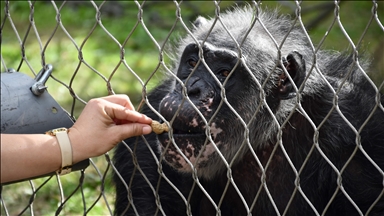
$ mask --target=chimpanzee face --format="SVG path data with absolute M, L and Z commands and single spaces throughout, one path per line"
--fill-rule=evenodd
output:
M 261 136 L 258 132 L 257 120 L 251 120 L 260 103 L 259 88 L 254 83 L 250 72 L 243 66 L 236 53 L 228 48 L 219 48 L 205 41 L 202 49 L 204 58 L 200 60 L 198 47 L 195 43 L 187 45 L 180 59 L 177 76 L 182 83 L 177 80 L 173 90 L 162 99 L 159 109 L 160 113 L 171 124 L 173 135 L 163 134 L 158 136 L 164 159 L 172 166 L 182 172 L 191 172 L 194 166 L 200 175 L 212 176 L 212 170 L 217 170 L 223 167 L 223 157 L 227 160 L 231 160 L 245 140 L 244 135 L 247 128 L 252 128 L 253 144 Z M 280 75 L 273 90 L 274 94 L 268 96 L 267 101 L 275 101 L 273 107 L 277 107 L 279 100 L 293 98 L 292 86 L 280 67 Z M 296 73 L 306 69 L 300 68 L 303 64 L 296 62 L 302 58 L 297 52 L 289 54 L 281 67 L 285 67 L 292 76 L 293 80 L 302 80 L 302 73 Z M 263 122 L 271 121 L 264 118 Z M 274 64 L 274 60 L 269 60 Z
M 302 57 L 298 52 L 294 51 L 281 59 L 274 59 L 274 53 L 268 53 L 269 48 L 264 50 L 243 48 L 243 59 L 238 58 L 237 48 L 230 44 L 226 38 L 213 37 L 198 46 L 195 42 L 186 45 L 180 59 L 177 72 L 178 79 L 173 89 L 162 100 L 159 108 L 160 114 L 171 123 L 173 136 L 164 133 L 158 137 L 166 161 L 175 168 L 182 172 L 191 172 L 195 167 L 199 175 L 211 175 L 224 166 L 223 159 L 230 162 L 239 149 L 243 150 L 247 148 L 239 148 L 246 142 L 251 142 L 254 146 L 263 145 L 258 143 L 268 139 L 264 133 L 258 132 L 261 126 L 265 132 L 271 125 L 272 119 L 270 114 L 266 115 L 260 104 L 264 107 L 266 103 L 274 113 L 277 109 L 281 100 L 290 99 L 296 95 L 286 73 L 290 74 L 291 78 L 298 87 L 305 78 L 305 63 Z M 254 40 L 249 39 L 243 47 L 251 47 L 255 44 Z M 245 133 L 248 129 L 251 136 L 246 138 Z M 264 93 L 266 97 L 262 98 L 260 93 Z M 261 87 L 265 80 L 267 84 Z M 264 122 L 263 126 L 257 122 Z
M 199 47 L 195 44 L 191 44 L 186 47 L 180 61 L 177 76 L 184 84 L 177 82 L 173 91 L 164 97 L 160 104 L 160 113 L 172 124 L 174 142 L 184 155 L 181 155 L 167 134 L 160 135 L 159 140 L 164 154 L 165 160 L 173 166 L 181 171 L 190 172 L 192 165 L 198 169 L 203 169 L 208 163 L 209 158 L 216 154 L 217 150 L 228 144 L 231 136 L 231 122 L 236 119 L 233 113 L 229 110 L 227 105 L 223 103 L 221 86 L 225 82 L 224 86 L 228 101 L 233 99 L 229 95 L 235 92 L 239 93 L 241 84 L 233 81 L 242 75 L 234 73 L 240 71 L 240 66 L 235 67 L 238 61 L 235 53 L 229 50 L 221 49 L 216 49 L 207 43 L 203 48 L 204 62 L 199 59 Z

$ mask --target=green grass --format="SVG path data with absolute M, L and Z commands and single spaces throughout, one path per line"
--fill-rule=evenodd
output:
M 25 52 L 29 65 L 24 62 L 19 66 L 22 59 L 20 43 L 8 19 L 2 29 L 1 48 L 1 70 L 8 68 L 14 68 L 33 77 L 42 67 L 42 60 L 41 53 L 44 49 L 45 63 L 53 64 L 54 70 L 52 75 L 66 84 L 72 87 L 77 96 L 85 101 L 95 97 L 104 96 L 108 94 L 106 83 L 103 77 L 107 79 L 113 74 L 111 83 L 114 92 L 128 94 L 136 107 L 141 99 L 142 86 L 131 70 L 120 63 L 120 57 L 121 51 L 117 43 L 95 22 L 95 10 L 92 4 L 88 2 L 75 6 L 66 3 L 61 10 L 61 22 L 72 38 L 68 37 L 60 26 L 55 32 L 56 24 L 56 11 L 50 2 L 36 1 L 34 5 L 34 19 L 41 45 L 33 29 L 30 29 L 28 36 L 25 41 Z M 123 48 L 125 52 L 124 58 L 129 66 L 139 77 L 144 82 L 148 81 L 147 89 L 153 88 L 162 78 L 161 72 L 155 70 L 159 62 L 159 57 L 157 45 L 146 32 L 141 24 L 130 34 L 137 21 L 137 15 L 139 11 L 136 4 L 131 1 L 119 1 L 123 9 L 120 15 L 110 16 L 102 12 L 102 24 L 115 39 L 122 45 L 127 40 Z M 176 6 L 171 2 L 154 2 L 150 1 L 144 4 L 143 17 L 144 23 L 160 46 L 167 37 L 176 18 Z M 357 43 L 369 20 L 372 4 L 368 1 L 342 2 L 340 13 L 342 23 L 353 42 Z M 382 29 L 374 22 L 369 28 L 366 35 L 362 41 L 361 47 L 370 54 L 378 53 L 374 60 L 374 71 L 371 76 L 377 85 L 384 81 L 383 53 L 380 46 L 384 40 Z M 56 179 L 52 178 L 38 193 L 33 208 L 35 215 L 53 215 L 57 208 L 60 198 Z M 28 181 L 3 187 L 2 196 L 11 215 L 16 214 L 27 206 L 31 190 Z M 24 40 L 29 24 L 29 3 L 24 1 L 11 1 L 10 6 L 11 16 L 21 40 Z M 183 20 L 187 26 L 200 14 L 207 16 L 214 16 L 215 8 L 212 2 L 202 2 L 190 1 L 181 4 L 181 12 Z M 100 193 L 101 187 L 101 180 L 94 168 L 90 167 L 86 171 L 83 188 L 87 209 L 96 200 Z M 73 100 L 67 88 L 51 78 L 47 82 L 49 93 L 67 110 L 71 110 Z M 350 49 L 351 45 L 341 31 L 339 25 L 334 25 L 321 48 L 341 50 Z M 79 190 L 69 200 L 62 211 L 62 215 L 78 215 L 83 213 L 82 195 Z M 331 16 L 321 21 L 317 27 L 309 30 L 310 38 L 315 44 L 319 43 L 333 20 Z M 79 181 L 79 173 L 73 173 L 60 178 L 66 198 L 75 189 Z M 308 1 L 302 3 L 304 24 L 308 23 L 320 13 L 319 9 L 307 14 L 305 8 L 319 3 L 314 1 Z M 101 199 L 88 215 L 108 215 L 109 212 L 105 202 Z M 105 189 L 108 202 L 112 208 L 114 194 L 109 171 Z M 171 39 L 165 43 L 169 45 L 181 35 L 185 34 L 182 25 L 178 23 L 175 32 L 171 34 Z M 94 158 L 97 167 L 104 173 L 108 162 L 103 157 Z M 78 117 L 84 105 L 77 101 L 73 115 Z M 274 7 L 279 4 L 273 1 L 265 1 L 262 6 Z M 223 1 L 220 5 L 223 10 L 234 3 L 230 1 Z M 1 24 L 4 20 L 4 11 L 5 3 L 1 1 Z M 37 188 L 46 178 L 32 180 Z M 286 7 L 281 7 L 281 12 L 294 14 L 292 10 Z M 383 14 L 384 2 L 379 2 L 379 15 Z M 76 47 L 80 48 L 85 62 L 79 60 L 79 52 Z M 101 77 L 86 65 L 89 65 L 102 75 Z M 62 2 L 57 1 L 57 7 L 60 8 Z M 152 73 L 156 73 L 152 79 L 148 80 Z M 102 2 L 96 2 L 98 6 Z M 30 215 L 27 210 L 26 215 Z
M 84 210 L 84 208 L 89 212 L 88 215 L 109 215 L 107 204 L 102 197 L 99 199 L 102 184 L 101 179 L 97 171 L 91 166 L 86 169 L 82 186 L 85 199 L 85 206 L 83 202 L 83 196 L 79 189 L 76 189 L 79 184 L 81 175 L 80 172 L 73 172 L 67 175 L 60 177 L 60 181 L 63 187 L 64 201 L 75 191 L 74 195 L 69 198 L 61 211 L 61 215 L 76 215 L 81 214 Z M 42 185 L 43 185 L 38 191 L 33 204 L 34 215 L 53 215 L 62 201 L 56 177 L 43 177 L 45 178 L 36 179 L 32 181 L 36 190 Z M 22 182 L 4 186 L 2 196 L 5 201 L 10 214 L 13 215 L 20 213 L 28 204 L 33 192 L 29 182 Z M 114 193 L 110 178 L 106 178 L 105 187 L 105 194 L 108 200 L 107 201 L 111 209 L 113 209 L 113 201 Z M 106 163 L 103 157 L 93 159 L 102 176 L 106 170 Z M 29 210 L 28 208 L 24 215 L 29 215 Z M 91 206 L 96 202 L 95 206 Z

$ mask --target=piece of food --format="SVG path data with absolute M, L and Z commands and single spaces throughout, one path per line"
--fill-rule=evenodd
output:
M 166 123 L 162 123 L 162 124 L 157 121 L 152 121 L 151 125 L 153 132 L 155 132 L 157 134 L 161 134 L 165 132 L 168 132 L 169 130 L 169 129 Z

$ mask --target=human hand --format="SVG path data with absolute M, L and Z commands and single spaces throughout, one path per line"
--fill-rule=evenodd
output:
M 125 95 L 113 95 L 105 97 L 93 99 L 89 101 L 75 123 L 70 129 L 68 134 L 71 141 L 73 152 L 73 164 L 84 159 L 101 155 L 105 153 L 111 149 L 124 139 L 145 134 L 149 134 L 152 130 L 149 125 L 153 121 L 148 117 L 135 111 L 133 106 L 129 99 L 129 97 Z

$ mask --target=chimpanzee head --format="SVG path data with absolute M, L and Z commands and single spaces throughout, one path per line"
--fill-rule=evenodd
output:
M 281 111 L 281 101 L 295 101 L 297 91 L 305 77 L 305 61 L 300 51 L 290 50 L 291 46 L 287 45 L 279 50 L 260 24 L 251 25 L 253 18 L 252 10 L 248 9 L 242 10 L 238 9 L 229 16 L 221 16 L 222 23 L 218 23 L 212 28 L 213 20 L 207 20 L 201 17 L 198 18 L 192 31 L 193 36 L 188 36 L 181 41 L 179 47 L 180 52 L 176 74 L 177 78 L 173 89 L 163 99 L 160 104 L 159 111 L 172 126 L 171 135 L 163 134 L 158 136 L 164 159 L 172 166 L 181 172 L 190 172 L 195 168 L 199 176 L 211 178 L 233 160 L 237 153 L 234 163 L 247 151 L 251 148 L 261 148 L 276 136 L 279 118 L 276 113 Z M 288 28 L 283 31 L 277 28 L 275 41 L 282 42 Z M 290 43 L 298 38 L 288 36 L 285 43 Z M 242 17 L 233 23 L 233 15 Z M 269 17 L 264 17 L 266 23 Z M 287 109 L 286 104 L 283 110 Z

